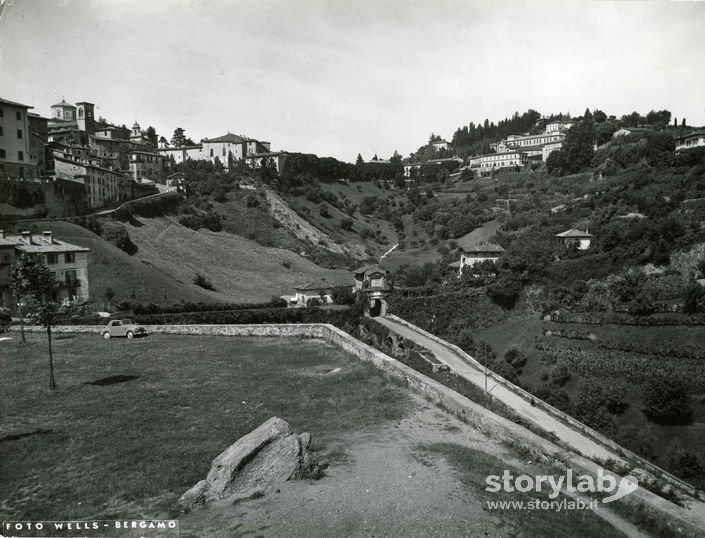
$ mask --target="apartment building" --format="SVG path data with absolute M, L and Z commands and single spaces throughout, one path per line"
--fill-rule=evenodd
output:
M 0 231 L 0 299 L 4 308 L 14 308 L 16 299 L 13 295 L 10 285 L 10 275 L 11 267 L 16 259 L 24 255 L 41 255 L 55 279 L 56 285 L 53 299 L 61 304 L 67 304 L 86 301 L 89 297 L 88 262 L 88 254 L 90 249 L 72 244 L 56 239 L 50 231 L 46 231 L 41 234 L 34 234 L 28 231 L 13 235 Z
M 36 167 L 31 163 L 30 140 L 30 135 L 28 111 L 34 107 L 0 98 L 0 178 L 5 179 L 25 180 L 35 177 Z

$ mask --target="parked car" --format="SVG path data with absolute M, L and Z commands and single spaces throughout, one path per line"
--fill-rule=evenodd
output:
M 143 327 L 138 325 L 133 321 L 129 319 L 124 319 L 120 320 L 114 319 L 109 322 L 101 331 L 101 336 L 105 339 L 109 339 L 112 337 L 119 337 L 123 336 L 131 339 L 136 336 L 142 336 L 147 334 L 147 330 Z

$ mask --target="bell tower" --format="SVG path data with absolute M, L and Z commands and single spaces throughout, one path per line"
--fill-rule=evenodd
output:
M 86 102 L 76 103 L 76 119 L 79 130 L 84 131 L 91 134 L 95 132 L 94 108 L 94 104 Z

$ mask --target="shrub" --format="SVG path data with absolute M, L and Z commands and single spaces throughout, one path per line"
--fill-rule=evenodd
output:
M 505 362 L 507 363 L 517 370 L 520 370 L 525 365 L 527 361 L 527 357 L 525 353 L 514 346 L 513 346 L 505 353 L 504 358 Z
M 705 475 L 705 465 L 697 454 L 688 450 L 681 449 L 676 451 L 671 457 L 670 462 L 670 467 L 674 474 L 682 478 L 687 479 L 699 478 Z
M 684 311 L 689 314 L 699 313 L 705 311 L 705 289 L 699 283 L 693 283 L 685 289 L 683 297 L 684 301 Z
M 349 218 L 345 218 L 340 221 L 340 227 L 344 230 L 351 230 L 353 225 L 353 220 Z
M 354 304 L 356 299 L 351 287 L 345 287 L 341 288 L 336 288 L 331 292 L 332 299 L 335 304 L 344 305 L 350 305 Z
M 210 280 L 200 273 L 197 273 L 193 279 L 193 283 L 202 288 L 208 290 L 216 290 Z
M 112 244 L 118 248 L 129 254 L 133 254 L 137 251 L 137 247 L 132 242 L 128 232 L 124 225 L 117 222 L 107 222 L 102 228 L 102 236 L 104 240 Z
M 655 378 L 648 382 L 644 387 L 643 395 L 644 411 L 651 418 L 657 421 L 667 421 L 665 422 L 677 421 L 688 418 L 692 412 L 690 405 L 690 399 L 688 393 L 688 388 L 684 381 L 672 378 Z
M 562 363 L 558 363 L 551 371 L 550 376 L 550 380 L 552 384 L 561 387 L 565 385 L 571 378 L 571 375 L 566 364 Z

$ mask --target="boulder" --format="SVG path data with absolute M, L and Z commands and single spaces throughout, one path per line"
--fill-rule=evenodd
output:
M 308 433 L 295 434 L 287 422 L 277 417 L 272 417 L 256 429 L 241 438 L 213 460 L 206 479 L 202 480 L 182 495 L 179 501 L 180 509 L 185 512 L 199 505 L 228 498 L 240 499 L 251 496 L 252 491 L 267 491 L 272 485 L 292 479 L 312 477 L 318 473 L 318 466 L 309 453 L 311 437 Z

